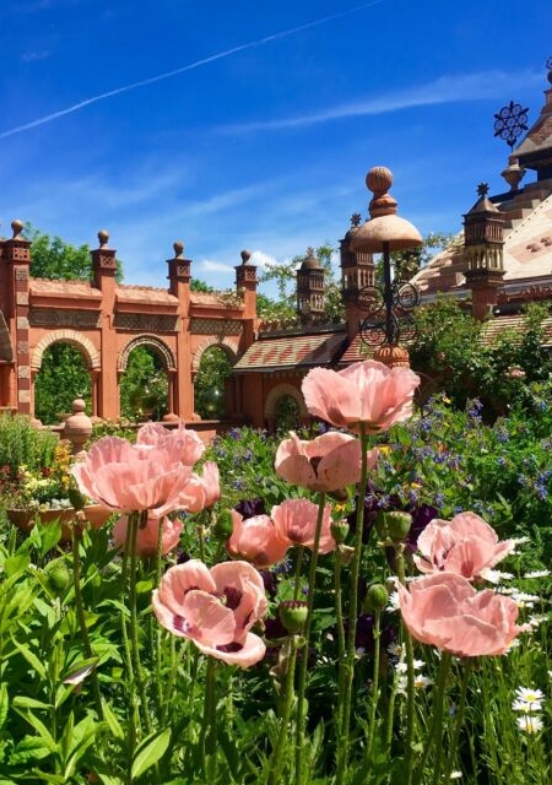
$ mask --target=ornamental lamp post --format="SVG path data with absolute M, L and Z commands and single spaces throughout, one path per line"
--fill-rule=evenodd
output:
M 405 281 L 393 280 L 390 255 L 394 251 L 402 251 L 418 247 L 423 243 L 420 233 L 411 223 L 397 215 L 397 202 L 388 192 L 393 182 L 392 172 L 387 167 L 374 167 L 367 174 L 366 183 L 373 196 L 369 204 L 370 218 L 353 233 L 350 243 L 351 252 L 381 253 L 383 257 L 384 287 L 365 287 L 358 293 L 358 302 L 361 310 L 367 314 L 360 326 L 361 339 L 373 349 L 373 358 L 390 366 L 409 366 L 408 350 L 398 345 L 400 340 L 407 341 L 415 336 L 415 327 L 411 312 L 418 301 L 418 292 L 414 286 Z

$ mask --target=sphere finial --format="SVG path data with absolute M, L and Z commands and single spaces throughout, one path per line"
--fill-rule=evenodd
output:
M 245 266 L 249 264 L 249 261 L 252 255 L 252 252 L 246 249 L 243 249 L 240 254 L 242 261 L 242 265 L 244 265 Z
M 100 230 L 98 233 L 98 239 L 100 244 L 100 248 L 104 248 L 108 246 L 107 245 L 109 240 L 109 234 L 107 230 Z
M 22 239 L 21 234 L 24 228 L 24 222 L 18 219 L 16 219 L 11 222 L 11 226 L 13 233 L 13 239 Z
M 175 258 L 179 259 L 183 257 L 184 248 L 184 244 L 182 241 L 178 240 L 173 243 L 173 247 L 175 255 Z

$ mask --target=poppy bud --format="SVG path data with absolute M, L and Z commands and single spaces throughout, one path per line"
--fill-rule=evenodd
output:
M 302 630 L 307 618 L 308 612 L 307 603 L 297 600 L 288 600 L 281 603 L 279 607 L 279 615 L 283 625 L 290 634 L 297 634 Z
M 61 557 L 50 562 L 45 567 L 44 572 L 47 578 L 49 588 L 58 596 L 63 595 L 71 581 L 71 573 L 66 563 L 65 557 Z
M 384 585 L 380 584 L 373 584 L 368 589 L 363 605 L 363 609 L 365 613 L 383 610 L 387 605 L 389 598 L 388 592 Z
M 342 519 L 338 521 L 332 521 L 330 527 L 331 534 L 336 543 L 340 544 L 344 542 L 348 534 L 349 530 L 349 525 L 346 519 Z
M 70 502 L 74 510 L 79 511 L 83 509 L 87 505 L 88 501 L 87 497 L 82 494 L 77 488 L 69 488 L 67 494 Z
M 226 541 L 233 533 L 233 522 L 231 510 L 223 510 L 218 516 L 213 528 L 213 533 L 216 538 L 222 541 Z
M 400 542 L 404 540 L 409 533 L 412 523 L 412 517 L 410 513 L 399 511 L 392 511 L 381 514 L 384 521 L 384 526 L 388 536 L 395 542 Z

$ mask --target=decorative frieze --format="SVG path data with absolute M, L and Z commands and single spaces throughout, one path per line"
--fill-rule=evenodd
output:
M 97 311 L 70 309 L 38 308 L 31 308 L 29 314 L 29 320 L 32 327 L 53 327 L 64 326 L 78 328 L 95 328 L 99 327 L 100 321 L 100 313 Z
M 29 277 L 29 272 L 28 267 L 17 266 L 14 268 L 15 278 L 16 281 L 27 281 Z
M 162 332 L 177 332 L 180 328 L 180 324 L 179 317 L 174 315 L 159 315 L 143 313 L 115 313 L 114 318 L 114 325 L 115 329 L 155 333 Z
M 200 334 L 221 336 L 230 335 L 241 335 L 243 328 L 242 321 L 229 319 L 225 320 L 192 318 L 190 321 L 190 332 L 193 334 Z

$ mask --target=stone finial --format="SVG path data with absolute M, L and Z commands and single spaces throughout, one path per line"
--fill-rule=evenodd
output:
M 98 239 L 100 244 L 100 248 L 107 248 L 108 243 L 109 239 L 109 234 L 107 230 L 100 230 L 98 233 Z
M 24 222 L 18 219 L 16 219 L 11 222 L 11 226 L 13 234 L 12 240 L 19 240 L 23 239 L 21 234 L 24 228 Z
M 517 157 L 511 156 L 507 167 L 501 172 L 501 176 L 503 177 L 510 187 L 510 190 L 514 191 L 518 189 L 519 185 L 525 174 L 526 170 L 520 166 Z
M 249 261 L 252 255 L 252 252 L 246 249 L 245 249 L 241 251 L 240 255 L 242 260 L 242 264 L 245 266 L 249 264 Z
M 388 192 L 393 183 L 393 176 L 391 171 L 387 167 L 379 166 L 371 169 L 366 176 L 366 182 L 368 189 L 372 191 L 374 195 L 369 205 L 370 216 L 374 218 L 387 215 L 393 215 L 397 213 L 397 201 Z
M 183 242 L 178 240 L 173 243 L 173 247 L 176 259 L 180 259 L 183 258 L 184 248 L 184 244 Z
M 85 401 L 81 398 L 77 398 L 72 403 L 72 413 L 65 421 L 63 432 L 63 437 L 71 442 L 73 454 L 76 454 L 83 449 L 84 445 L 92 433 L 92 422 L 85 412 L 86 406 Z
M 477 194 L 480 196 L 485 196 L 487 195 L 489 191 L 489 187 L 488 183 L 484 182 L 481 182 L 477 187 Z
M 351 221 L 351 226 L 356 228 L 360 225 L 362 221 L 362 217 L 360 213 L 357 212 L 352 214 L 350 221 Z
M 552 85 L 552 57 L 551 55 L 546 62 L 546 67 L 548 71 L 547 78 L 550 84 Z

